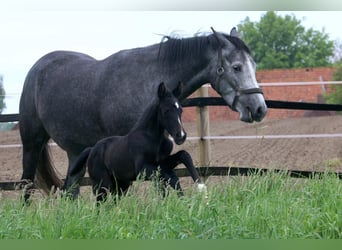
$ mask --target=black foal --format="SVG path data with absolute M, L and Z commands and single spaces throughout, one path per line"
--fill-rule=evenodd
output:
M 177 98 L 181 93 L 182 83 L 172 92 L 168 91 L 163 83 L 160 83 L 158 90 L 158 98 L 146 110 L 136 124 L 128 134 L 124 136 L 114 136 L 105 138 L 97 142 L 93 147 L 86 148 L 71 168 L 63 189 L 71 191 L 74 198 L 78 196 L 78 187 L 74 188 L 71 186 L 76 183 L 84 176 L 87 164 L 89 175 L 92 181 L 93 192 L 97 195 L 97 200 L 101 201 L 105 198 L 108 191 L 114 194 L 121 194 L 125 192 L 138 175 L 144 173 L 147 180 L 150 179 L 151 175 L 158 170 L 158 166 L 160 166 L 160 175 L 164 183 L 168 183 L 182 195 L 182 190 L 178 179 L 173 170 L 178 164 L 182 163 L 186 166 L 195 182 L 199 185 L 199 189 L 205 189 L 205 185 L 203 184 L 199 175 L 193 164 L 191 157 L 184 149 L 170 156 L 174 144 L 169 138 L 170 136 L 177 145 L 183 144 L 186 138 L 186 133 L 183 128 L 181 120 L 182 108 L 179 103 Z

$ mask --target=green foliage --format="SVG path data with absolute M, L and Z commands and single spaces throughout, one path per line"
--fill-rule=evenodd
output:
M 323 32 L 316 31 L 311 28 L 307 30 L 301 25 L 301 21 L 290 15 L 286 15 L 285 17 L 279 16 L 274 11 L 270 11 L 261 17 L 260 22 L 251 22 L 248 17 L 238 25 L 238 29 L 241 34 L 243 39 L 250 48 L 252 52 L 259 69 L 288 68 L 315 67 L 330 65 L 329 60 L 333 54 L 334 46 L 334 42 L 329 40 L 328 35 Z
M 36 199 L 28 206 L 9 200 L 0 199 L 0 239 L 252 239 L 315 239 L 319 238 L 330 239 L 342 239 L 342 233 L 342 183 L 337 177 L 326 174 L 322 179 L 314 178 L 305 180 L 291 178 L 284 174 L 269 173 L 264 175 L 254 175 L 247 177 L 228 177 L 213 181 L 209 178 L 209 199 L 189 187 L 185 195 L 181 200 L 173 191 L 166 198 L 162 198 L 153 188 L 153 184 L 137 183 L 129 191 L 128 195 L 116 202 L 111 199 L 97 207 L 92 196 L 87 194 L 75 201 L 71 201 L 58 197 L 42 199 Z
M 325 100 L 328 102 L 326 103 L 335 104 L 342 104 L 342 85 L 331 85 L 329 93 L 325 95 Z M 340 61 L 340 62 L 336 64 L 336 67 L 333 76 L 333 81 L 342 81 L 342 61 Z
M 5 91 L 3 85 L 3 78 L 0 74 L 0 115 L 6 107 L 5 100 L 4 102 L 5 96 Z

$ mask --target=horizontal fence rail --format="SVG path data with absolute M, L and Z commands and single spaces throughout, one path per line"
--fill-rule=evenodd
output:
M 0 117 L 0 122 L 15 122 L 19 121 L 19 114 L 1 114 Z
M 229 167 L 213 166 L 208 167 L 201 167 L 197 168 L 200 175 L 204 177 L 217 176 L 242 176 L 259 175 L 263 175 L 272 172 L 286 175 L 290 177 L 297 178 L 315 178 L 320 179 L 324 176 L 328 175 L 335 176 L 341 180 L 342 178 L 342 173 L 335 172 L 331 172 L 292 170 L 270 169 L 257 168 L 241 167 Z M 21 181 L 17 181 L 13 182 L 0 182 L 0 190 L 7 191 L 20 190 L 24 188 L 25 182 Z M 177 177 L 190 177 L 189 171 L 185 168 L 179 168 L 175 170 Z M 87 186 L 91 185 L 91 181 L 89 177 L 84 177 L 80 182 L 80 186 Z M 38 188 L 36 185 L 34 188 Z
M 266 104 L 268 108 L 275 109 L 287 109 L 306 110 L 310 110 L 333 111 L 342 111 L 342 105 L 338 104 L 321 104 L 317 103 L 299 102 L 280 101 L 274 100 L 266 100 Z M 222 97 L 206 97 L 204 98 L 200 97 L 195 98 L 189 98 L 183 101 L 182 104 L 183 107 L 191 107 L 198 106 L 196 107 L 213 106 L 226 106 L 227 104 Z
M 208 167 L 203 167 L 197 168 L 201 176 L 224 176 L 228 175 L 233 176 L 239 176 L 237 175 L 246 176 L 252 174 L 264 174 L 270 171 L 287 173 L 288 176 L 298 178 L 306 178 L 317 177 L 319 178 L 327 173 L 324 172 L 318 172 L 294 170 L 284 171 L 286 170 L 274 169 L 247 168 L 237 167 L 223 167 L 212 166 Z M 322 104 L 316 103 L 294 102 L 270 100 L 266 100 L 266 104 L 268 108 L 279 109 L 315 110 L 328 111 L 342 111 L 342 105 L 336 104 Z M 199 97 L 200 98 L 188 98 L 182 102 L 182 107 L 188 107 L 223 106 L 227 106 L 226 102 L 220 97 L 207 97 L 203 98 Z M 293 138 L 303 138 L 336 137 L 341 138 L 342 134 L 319 134 L 317 135 L 274 135 L 252 136 L 224 136 L 228 139 L 260 139 Z M 15 182 L 0 182 L 0 190 L 16 190 L 21 188 L 24 183 L 20 181 Z M 19 119 L 19 114 L 5 114 L 0 116 L 0 122 L 17 122 Z M 187 169 L 175 169 L 176 173 L 179 177 L 188 177 L 189 175 Z M 92 185 L 88 177 L 84 177 L 79 185 L 84 186 Z M 214 136 L 210 136 L 208 137 L 194 137 L 191 139 L 219 139 Z M 20 143 L 15 145 L 0 145 L 0 147 L 21 147 Z M 328 174 L 336 175 L 339 179 L 342 179 L 342 173 L 333 172 Z
M 245 140 L 266 139 L 300 139 L 307 138 L 305 139 L 323 138 L 342 138 L 342 133 L 335 133 L 333 134 L 299 134 L 279 135 L 247 135 L 245 136 L 241 135 L 231 136 L 205 136 L 201 137 L 197 136 L 193 137 L 187 137 L 186 141 L 187 140 L 191 141 L 192 140 L 200 140 L 198 139 L 205 140 Z
M 262 87 L 280 87 L 295 86 L 299 86 L 320 85 L 318 86 L 327 85 L 341 85 L 342 83 L 342 81 L 313 81 L 311 82 L 277 82 L 263 83 L 259 83 L 259 86 Z
M 266 100 L 266 104 L 268 108 L 275 109 L 285 109 L 308 110 L 332 111 L 342 111 L 342 104 L 321 104 L 317 103 L 299 102 L 280 101 L 274 100 Z M 195 98 L 191 98 L 185 99 L 182 103 L 182 107 L 194 107 L 215 106 L 226 106 L 227 104 L 222 97 L 206 97 L 204 98 L 200 97 Z M 0 117 L 0 122 L 17 122 L 19 119 L 19 114 L 2 114 Z
M 277 135 L 249 135 L 243 136 L 245 135 L 221 136 L 202 136 L 204 137 L 194 136 L 192 137 L 190 136 L 185 139 L 189 141 L 200 140 L 246 140 L 267 139 L 265 140 L 272 139 L 306 139 L 333 138 L 335 139 L 342 138 L 342 133 L 335 133 L 333 134 L 299 134 Z M 0 148 L 22 148 L 22 144 L 3 144 L 5 145 L 0 145 Z M 55 143 L 50 143 L 47 145 L 52 146 L 59 146 Z

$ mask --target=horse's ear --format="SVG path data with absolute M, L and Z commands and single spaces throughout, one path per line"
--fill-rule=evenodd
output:
M 183 88 L 183 82 L 180 81 L 177 86 L 173 91 L 173 95 L 178 98 L 182 94 Z
M 237 27 L 233 27 L 230 32 L 230 35 L 235 37 L 240 38 L 240 35 L 236 28 Z
M 164 97 L 166 92 L 166 88 L 164 82 L 162 82 L 159 84 L 158 91 L 158 97 L 160 98 Z

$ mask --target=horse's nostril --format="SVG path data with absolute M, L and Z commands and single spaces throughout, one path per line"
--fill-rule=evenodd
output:
M 265 116 L 267 111 L 267 107 L 265 106 L 266 107 L 262 106 L 259 106 L 255 111 L 254 119 L 257 121 L 261 121 L 264 117 Z
M 260 105 L 260 107 L 258 107 L 257 112 L 258 115 L 261 115 L 263 113 L 263 109 Z

